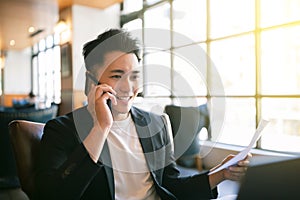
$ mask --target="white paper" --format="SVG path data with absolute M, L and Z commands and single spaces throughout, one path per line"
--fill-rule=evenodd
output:
M 248 154 L 252 148 L 253 146 L 257 141 L 260 137 L 263 130 L 265 128 L 269 121 L 267 120 L 262 119 L 259 124 L 253 136 L 251 141 L 247 147 L 227 162 L 222 165 L 214 170 L 210 172 L 209 172 L 208 176 L 209 175 L 213 174 L 221 170 L 230 167 L 228 166 L 236 165 L 239 161 L 245 159 Z

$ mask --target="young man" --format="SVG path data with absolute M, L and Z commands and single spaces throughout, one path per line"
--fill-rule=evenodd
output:
M 79 109 L 50 121 L 46 124 L 41 145 L 41 152 L 37 180 L 37 199 L 119 199 L 123 200 L 138 199 L 156 200 L 161 199 L 209 199 L 217 197 L 216 185 L 226 179 L 233 180 L 238 180 L 244 175 L 248 162 L 248 158 L 242 161 L 237 165 L 211 175 L 206 172 L 189 177 L 179 177 L 179 172 L 174 159 L 171 133 L 169 121 L 166 115 L 159 116 L 136 108 L 132 104 L 139 91 L 140 71 L 139 73 L 140 48 L 137 41 L 128 33 L 122 30 L 112 29 L 98 36 L 98 38 L 85 44 L 83 51 L 86 68 L 86 92 L 88 99 L 88 106 Z M 231 159 L 228 156 L 225 160 Z

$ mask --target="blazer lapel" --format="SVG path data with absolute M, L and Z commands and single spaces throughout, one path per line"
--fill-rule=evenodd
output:
M 102 152 L 100 156 L 99 160 L 104 166 L 105 171 L 107 176 L 107 179 L 111 195 L 112 199 L 114 200 L 115 198 L 115 191 L 114 178 L 112 166 L 111 160 L 108 147 L 107 142 L 105 142 Z
M 155 150 L 154 146 L 155 140 L 153 136 L 158 133 L 155 130 L 155 123 L 146 112 L 143 116 L 135 107 L 132 107 L 131 111 L 133 122 L 134 120 L 137 132 L 145 157 L 148 167 L 150 172 L 154 172 L 157 168 L 157 163 L 156 165 L 157 157 L 157 152 Z
M 158 164 L 162 161 L 159 155 L 161 152 L 155 150 L 155 146 L 153 145 L 157 143 L 155 136 L 159 132 L 163 125 L 162 122 L 156 120 L 151 118 L 147 112 L 143 113 L 139 111 L 140 110 L 132 106 L 131 111 L 131 115 L 136 127 L 137 132 L 145 157 L 149 170 L 153 177 L 155 181 L 159 181 L 156 176 L 155 172 L 162 167 Z M 104 166 L 111 195 L 111 198 L 114 200 L 115 198 L 115 191 L 114 178 L 111 160 L 108 145 L 106 141 L 101 154 L 99 160 Z M 91 126 L 91 122 L 86 124 L 85 128 Z M 87 135 L 83 134 L 80 139 L 83 140 Z M 86 121 L 90 121 L 91 117 L 88 117 Z M 84 113 L 87 114 L 87 110 L 85 108 Z
M 151 134 L 149 125 L 150 121 L 150 117 L 146 116 L 143 116 L 137 109 L 133 107 L 131 110 L 131 113 L 133 121 L 134 121 L 137 132 L 138 135 L 143 149 L 144 153 L 153 152 L 154 148 L 153 146 Z

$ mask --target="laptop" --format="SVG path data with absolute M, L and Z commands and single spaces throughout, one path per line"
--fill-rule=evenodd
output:
M 254 164 L 249 167 L 245 176 L 241 184 L 237 197 L 238 200 L 250 200 L 280 199 L 285 200 L 294 199 L 292 200 L 300 199 L 300 157 L 288 157 L 280 159 L 272 160 L 266 160 L 264 158 L 253 162 Z

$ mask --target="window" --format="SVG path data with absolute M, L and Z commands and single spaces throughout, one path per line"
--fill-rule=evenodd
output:
M 1 65 L 0 72 L 0 95 L 2 95 L 3 91 L 3 70 L 1 69 L 2 67 Z
M 257 148 L 279 151 L 300 152 L 300 34 L 300 2 L 296 0 L 262 0 L 258 1 L 248 0 L 243 1 L 237 0 L 220 1 L 216 0 L 163 0 L 159 1 L 144 1 L 143 8 L 139 9 L 138 18 L 124 21 L 124 27 L 128 26 L 132 20 L 131 26 L 134 30 L 133 20 L 139 20 L 138 26 L 143 28 L 143 39 L 145 46 L 144 61 L 144 101 L 149 103 L 155 111 L 162 110 L 166 104 L 171 103 L 182 105 L 191 105 L 214 101 L 224 103 L 222 129 L 218 130 L 213 127 L 212 140 L 219 142 L 237 145 L 247 145 L 261 119 L 267 117 L 270 121 L 257 145 Z M 169 32 L 161 40 L 162 34 L 155 39 L 161 41 L 161 48 L 149 51 L 149 46 L 155 41 L 151 36 L 151 28 Z M 196 51 L 200 47 L 207 57 Z M 222 82 L 222 87 L 216 87 Z M 195 56 L 195 61 L 191 62 Z M 124 14 L 123 18 L 128 15 Z
M 173 8 L 172 12 L 173 18 L 173 31 L 181 34 L 184 35 L 194 41 L 206 41 L 207 35 L 206 25 L 207 17 L 206 5 L 206 1 L 200 0 L 187 0 L 185 1 L 174 1 L 173 4 Z M 186 45 L 185 43 L 181 43 L 180 39 L 176 38 L 176 33 L 174 36 L 173 45 L 176 46 Z M 198 20 L 193 20 L 196 19 Z
M 60 49 L 58 37 L 57 35 L 51 35 L 41 40 L 32 47 L 32 90 L 34 94 L 38 96 L 41 104 L 48 106 L 52 103 L 60 103 L 61 94 L 60 65 Z
M 0 93 L 1 97 L 4 89 L 3 87 L 4 85 L 4 81 L 3 77 L 4 75 L 3 71 L 4 73 L 5 57 L 4 53 L 1 49 L 0 52 Z
M 247 34 L 239 36 L 223 39 L 210 42 L 210 56 L 222 79 L 226 95 L 255 95 L 255 89 L 255 51 L 254 46 L 255 42 L 253 34 Z
M 228 0 L 224 1 L 214 0 L 209 0 L 209 6 L 210 10 L 208 10 L 208 14 L 210 22 L 211 23 L 207 25 L 211 28 L 208 34 L 210 39 L 214 39 L 221 38 L 227 36 L 244 33 L 245 32 L 253 31 L 255 26 L 255 1 L 251 0 L 242 0 L 244 1 L 236 0 Z

